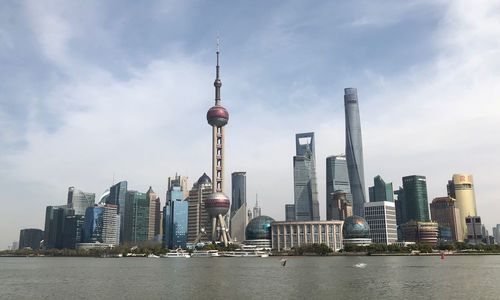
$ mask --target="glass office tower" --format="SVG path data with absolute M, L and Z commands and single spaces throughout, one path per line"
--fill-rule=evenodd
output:
M 410 176 L 402 177 L 403 183 L 405 215 L 406 221 L 410 221 L 412 220 L 417 221 L 426 222 L 430 221 L 429 214 L 429 206 L 428 201 L 426 181 L 426 176 L 412 175 Z
M 125 206 L 127 191 L 127 181 L 121 181 L 114 185 L 110 188 L 109 195 L 106 200 L 106 204 L 118 205 L 118 212 L 120 215 L 121 224 L 120 222 L 120 243 L 122 243 L 125 236 L 124 228 L 125 224 L 124 220 L 125 218 Z
M 345 113 L 346 135 L 346 156 L 348 168 L 349 179 L 353 201 L 353 214 L 359 216 L 364 216 L 364 204 L 366 201 L 365 192 L 364 171 L 362 137 L 358 101 L 357 89 L 353 88 L 346 88 L 344 97 Z
M 370 202 L 377 202 L 381 201 L 394 202 L 393 191 L 393 187 L 392 183 L 385 183 L 385 181 L 379 175 L 374 178 L 374 186 L 370 187 L 369 188 L 369 198 Z
M 165 243 L 166 247 L 171 249 L 186 248 L 188 233 L 188 203 L 180 186 L 173 186 L 167 193 L 168 200 L 165 207 L 164 212 Z
M 68 196 L 67 201 L 68 207 L 73 209 L 75 215 L 85 215 L 87 208 L 93 206 L 95 203 L 95 193 L 90 193 L 84 192 L 73 187 L 68 187 Z
M 352 204 L 352 195 L 350 191 L 350 187 L 349 180 L 346 157 L 343 155 L 337 155 L 335 156 L 330 156 L 326 158 L 326 194 L 327 216 L 327 220 L 332 220 L 334 219 L 333 215 L 328 208 L 331 207 L 330 203 L 333 199 L 334 192 L 339 191 L 346 193 L 346 198 L 348 202 Z
M 304 133 L 296 134 L 296 156 L 293 157 L 294 175 L 294 194 L 295 216 L 295 220 L 302 221 L 315 220 L 319 220 L 319 207 L 317 187 L 315 167 L 315 148 L 314 135 L 313 131 L 308 133 Z
M 125 243 L 140 243 L 148 240 L 149 218 L 149 200 L 146 193 L 142 193 L 135 191 L 127 191 L 125 206 L 124 234 L 123 241 Z

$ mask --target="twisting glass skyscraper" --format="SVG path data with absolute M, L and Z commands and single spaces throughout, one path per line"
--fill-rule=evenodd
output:
M 351 192 L 353 200 L 353 215 L 364 216 L 364 203 L 366 202 L 365 191 L 363 158 L 362 139 L 358 101 L 357 91 L 356 88 L 346 88 L 344 98 L 346 130 L 346 154 Z

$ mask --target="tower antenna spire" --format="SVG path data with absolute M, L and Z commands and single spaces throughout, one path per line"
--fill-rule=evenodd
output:
M 222 84 L 220 78 L 220 69 L 219 62 L 220 44 L 220 40 L 219 35 L 217 35 L 216 42 L 216 78 L 214 82 L 215 90 L 215 104 L 218 105 L 220 104 L 220 99 L 221 101 L 220 94 L 220 89 Z

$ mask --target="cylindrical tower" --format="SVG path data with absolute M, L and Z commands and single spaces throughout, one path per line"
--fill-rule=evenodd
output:
M 465 218 L 469 216 L 477 216 L 476 203 L 474 189 L 473 178 L 472 174 L 466 174 L 463 173 L 459 174 L 454 174 L 452 180 L 449 181 L 448 186 L 448 195 L 456 200 L 456 205 L 459 209 L 460 215 L 460 220 L 462 227 L 462 238 L 465 239 L 467 238 L 467 229 L 466 225 Z
M 215 105 L 208 110 L 207 115 L 207 121 L 212 127 L 212 174 L 213 192 L 205 202 L 205 207 L 212 219 L 212 239 L 217 240 L 217 231 L 219 231 L 222 240 L 226 245 L 230 240 L 224 220 L 223 216 L 228 212 L 230 204 L 229 198 L 223 193 L 224 183 L 224 126 L 227 124 L 229 117 L 227 110 L 221 105 L 220 92 L 222 84 L 219 75 L 219 50 L 217 46 L 217 54 L 216 77 L 214 82 L 215 92 Z
M 366 201 L 365 192 L 364 171 L 362 139 L 357 90 L 356 88 L 346 88 L 344 97 L 346 132 L 346 156 L 350 186 L 353 202 L 353 215 L 364 216 L 364 204 Z

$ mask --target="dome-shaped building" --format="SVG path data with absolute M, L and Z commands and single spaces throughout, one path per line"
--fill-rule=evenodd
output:
M 244 242 L 245 245 L 252 245 L 268 249 L 271 249 L 271 223 L 275 221 L 273 218 L 266 216 L 259 216 L 254 218 L 250 221 L 246 227 L 245 233 L 246 239 Z
M 208 185 L 212 183 L 210 177 L 205 173 L 203 173 L 202 177 L 201 175 L 197 182 L 197 185 Z
M 372 243 L 370 235 L 370 229 L 368 224 L 365 219 L 359 216 L 350 216 L 345 219 L 344 223 L 342 228 L 343 240 L 344 245 L 348 244 L 352 244 L 361 246 L 368 245 Z

